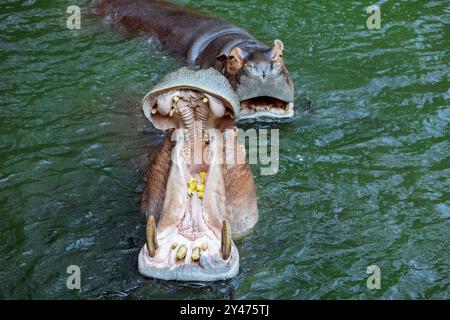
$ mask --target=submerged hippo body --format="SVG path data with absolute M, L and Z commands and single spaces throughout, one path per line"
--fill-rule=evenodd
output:
M 142 206 L 147 215 L 147 243 L 140 252 L 138 262 L 140 272 L 145 276 L 167 280 L 202 281 L 212 281 L 230 278 L 238 274 L 239 264 L 239 254 L 231 238 L 246 234 L 257 222 L 258 214 L 252 172 L 245 160 L 245 149 L 237 143 L 234 123 L 239 117 L 239 101 L 226 78 L 214 69 L 193 71 L 185 67 L 164 77 L 144 98 L 143 109 L 145 115 L 157 129 L 170 130 L 153 159 L 149 169 L 147 186 L 143 197 Z
M 100 2 L 94 10 L 98 14 L 111 17 L 113 24 L 131 34 L 149 34 L 155 37 L 168 51 L 184 58 L 189 65 L 204 68 L 213 67 L 227 77 L 240 100 L 240 107 L 241 119 L 265 117 L 274 118 L 288 118 L 293 116 L 294 89 L 285 66 L 282 53 L 284 44 L 279 40 L 275 40 L 272 49 L 256 39 L 243 29 L 218 19 L 209 17 L 194 10 L 186 8 L 162 1 L 140 0 L 105 0 Z

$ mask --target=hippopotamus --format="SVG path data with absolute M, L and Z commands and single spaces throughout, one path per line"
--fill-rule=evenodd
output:
M 168 51 L 184 58 L 188 65 L 207 69 L 211 67 L 222 73 L 231 84 L 240 101 L 240 119 L 258 118 L 291 118 L 294 113 L 294 88 L 284 61 L 283 54 L 284 45 L 282 41 L 278 39 L 274 40 L 273 46 L 267 46 L 242 28 L 191 9 L 179 6 L 163 1 L 139 0 L 105 0 L 98 3 L 93 12 L 97 14 L 111 17 L 112 24 L 130 34 L 150 34 Z
M 169 132 L 153 156 L 148 172 L 147 184 L 142 200 L 141 207 L 145 210 L 147 219 L 147 241 L 141 250 L 138 259 L 138 269 L 144 276 L 166 280 L 199 281 L 214 281 L 234 277 L 239 271 L 239 253 L 232 239 L 243 237 L 251 230 L 258 220 L 258 211 L 251 169 L 245 159 L 245 148 L 238 143 L 235 123 L 239 120 L 240 112 L 239 100 L 228 80 L 214 68 L 194 70 L 184 67 L 165 76 L 143 99 L 143 112 L 147 119 L 158 129 Z

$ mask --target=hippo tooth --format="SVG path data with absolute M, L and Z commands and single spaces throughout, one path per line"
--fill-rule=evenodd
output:
M 155 220 L 153 215 L 152 215 L 148 218 L 147 223 L 147 247 L 150 257 L 154 257 L 158 248 L 158 245 L 156 235 L 156 227 Z
M 198 261 L 200 258 L 201 254 L 200 249 L 202 248 L 198 247 L 194 247 L 192 251 L 192 253 L 191 257 L 192 261 Z
M 181 99 L 177 96 L 175 96 L 173 99 L 174 102 L 177 102 Z
M 208 102 L 208 98 L 206 97 L 205 98 L 204 97 L 202 101 L 204 102 L 202 103 L 207 103 Z
M 174 111 L 175 113 L 175 108 L 172 108 L 169 113 L 169 116 L 172 117 L 173 117 Z
M 203 244 L 202 249 L 204 251 L 206 251 L 208 249 L 208 245 L 207 244 Z
M 231 251 L 232 238 L 231 237 L 231 231 L 229 223 L 227 220 L 223 220 L 222 237 L 222 255 L 224 260 L 226 260 L 230 257 Z
M 152 113 L 153 115 L 157 113 L 157 108 L 155 107 L 153 107 L 151 111 L 151 115 Z
M 178 245 L 178 243 L 174 242 L 173 244 L 172 242 L 171 249 L 175 249 Z
M 181 245 L 177 252 L 176 256 L 177 260 L 183 260 L 185 258 L 187 251 L 187 247 L 185 245 Z

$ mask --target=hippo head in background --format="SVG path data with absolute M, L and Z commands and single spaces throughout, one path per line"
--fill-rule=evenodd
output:
M 222 54 L 217 57 L 217 64 L 216 68 L 222 72 L 229 80 L 240 100 L 240 115 L 241 119 L 259 118 L 289 118 L 293 117 L 294 111 L 294 88 L 285 65 L 282 52 L 284 47 L 282 41 L 276 39 L 273 48 L 262 48 L 258 46 L 253 47 L 248 44 L 245 46 L 236 46 L 230 50 L 229 54 Z
M 174 130 L 171 139 L 176 141 L 171 152 L 171 162 L 161 206 L 156 210 L 147 207 L 147 243 L 140 252 L 138 260 L 139 272 L 146 276 L 166 280 L 201 281 L 213 281 L 231 278 L 239 272 L 239 256 L 238 251 L 232 240 L 232 236 L 250 229 L 257 221 L 257 208 L 252 175 L 248 164 L 226 164 L 222 161 L 227 154 L 224 145 L 236 145 L 234 123 L 239 117 L 239 101 L 226 78 L 215 69 L 193 71 L 187 68 L 182 68 L 164 77 L 144 98 L 143 107 L 144 114 L 156 128 L 163 130 Z M 237 153 L 245 160 L 245 151 L 238 145 Z M 245 176 L 232 174 L 234 169 L 245 172 Z M 244 185 L 250 186 L 246 196 L 242 197 Z M 233 185 L 237 187 L 230 193 L 229 188 Z

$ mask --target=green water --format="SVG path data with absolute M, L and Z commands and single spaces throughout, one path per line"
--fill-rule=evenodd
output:
M 260 39 L 269 42 L 281 37 L 285 45 L 285 56 L 297 93 L 297 108 L 294 122 L 272 125 L 280 130 L 280 171 L 275 176 L 261 176 L 258 165 L 253 167 L 257 189 L 260 219 L 253 233 L 237 243 L 241 258 L 240 275 L 235 279 L 198 288 L 180 283 L 145 279 L 137 273 L 137 255 L 145 240 L 145 219 L 139 208 L 143 185 L 140 160 L 145 152 L 161 140 L 161 133 L 151 128 L 141 114 L 139 102 L 145 92 L 163 75 L 181 65 L 181 61 L 156 48 L 146 37 L 130 39 L 108 27 L 106 22 L 83 15 L 81 30 L 66 30 L 66 6 L 84 1 L 11 1 L 1 1 L 0 32 L 0 298 L 139 299 L 170 298 L 199 299 L 336 299 L 450 298 L 449 240 L 450 236 L 449 75 L 450 5 L 448 1 L 380 1 L 382 30 L 368 30 L 366 25 L 368 1 L 251 1 L 182 1 L 211 14 L 226 19 L 244 27 Z M 82 272 L 81 291 L 66 289 L 66 267 L 79 264 Z M 366 268 L 373 263 L 381 267 L 381 290 L 368 290 Z M 311 108 L 302 107 L 307 96 L 313 103 Z

